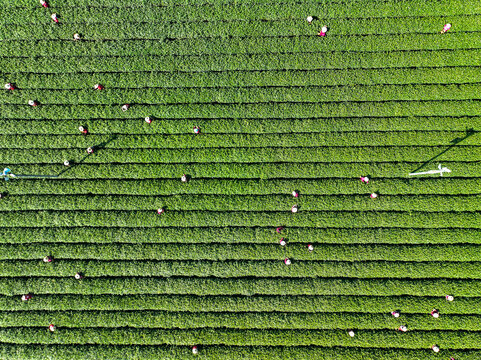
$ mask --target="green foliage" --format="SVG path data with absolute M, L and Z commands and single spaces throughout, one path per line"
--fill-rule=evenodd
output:
M 0 9 L 0 73 L 4 83 L 14 83 L 15 91 L 0 90 L 0 162 L 18 175 L 46 175 L 48 179 L 13 178 L 2 183 L 0 205 L 0 359 L 185 359 L 193 356 L 191 346 L 199 345 L 198 359 L 360 359 L 393 360 L 450 358 L 476 360 L 481 358 L 481 306 L 480 138 L 481 118 L 479 112 L 481 3 L 473 1 L 335 1 L 267 2 L 259 0 L 51 0 L 46 10 L 35 0 L 4 0 Z M 409 177 L 409 172 L 435 170 L 440 163 L 452 170 L 450 174 Z M 454 25 L 446 35 L 438 34 L 446 22 Z M 323 24 L 328 26 L 327 37 L 316 36 Z M 82 136 L 77 127 L 86 125 L 90 134 Z M 60 18 L 58 26 L 49 17 L 54 11 Z M 40 103 L 35 109 L 26 104 L 33 98 Z M 433 307 L 441 313 L 439 320 L 430 315 Z M 25 303 L 20 297 L 29 292 L 34 297 Z M 370 184 L 361 184 L 359 176 L 369 176 Z M 408 333 L 396 331 L 400 325 L 408 325 Z M 100 92 L 92 88 L 98 82 L 106 87 Z M 440 355 L 430 349 L 435 343 L 441 347 Z M 51 322 L 58 327 L 54 334 L 47 330 Z M 179 181 L 182 174 L 190 175 L 187 184 Z M 126 113 L 120 110 L 125 102 L 132 106 Z M 80 33 L 82 40 L 73 42 L 73 33 Z M 316 17 L 310 26 L 305 19 L 308 15 Z M 294 203 L 299 206 L 299 213 L 289 211 Z M 92 145 L 96 151 L 90 156 L 85 150 Z M 393 310 L 401 311 L 399 319 L 390 315 Z M 85 276 L 79 281 L 73 277 L 78 271 Z M 193 126 L 201 127 L 201 134 L 193 134 Z M 41 261 L 51 255 L 54 262 Z
M 216 295 L 203 296 L 162 294 L 118 295 L 109 294 L 101 295 L 35 294 L 34 300 L 25 304 L 18 300 L 18 296 L 0 296 L 0 303 L 2 307 L 17 311 L 38 311 L 42 312 L 55 311 L 84 311 L 88 310 L 109 311 L 144 311 L 149 310 L 196 313 L 211 312 L 227 312 L 240 313 L 251 312 L 286 313 L 341 313 L 378 314 L 383 316 L 399 309 L 402 313 L 401 321 L 405 316 L 417 315 L 426 315 L 434 308 L 439 309 L 443 315 L 480 315 L 479 297 L 456 297 L 455 302 L 447 302 L 444 297 L 400 295 L 396 296 L 356 295 L 347 296 L 339 295 L 256 295 L 245 296 L 239 295 L 230 295 L 226 296 Z M 433 327 L 436 322 L 430 322 Z M 436 320 L 445 319 L 443 316 Z
M 135 260 L 131 261 L 92 261 L 58 260 L 54 266 L 47 267 L 40 261 L 4 262 L 0 274 L 5 277 L 34 276 L 69 277 L 81 269 L 83 274 L 94 277 L 125 277 L 129 276 L 146 277 L 163 277 L 182 276 L 228 278 L 239 277 L 277 277 L 282 273 L 283 278 L 364 278 L 388 278 L 437 279 L 441 278 L 464 279 L 477 279 L 481 277 L 480 262 L 467 262 L 466 258 L 480 258 L 472 254 L 463 253 L 463 261 L 447 263 L 437 262 L 423 262 L 419 263 L 395 261 L 358 261 L 354 262 L 332 261 L 312 261 L 293 258 L 299 251 L 287 251 L 283 254 L 278 251 L 272 252 L 272 256 L 265 256 L 263 260 L 246 260 L 240 261 L 225 260 L 221 262 L 201 259 L 196 260 L 168 261 Z M 280 259 L 283 255 L 290 257 L 296 264 L 286 272 L 284 262 Z M 57 254 L 57 250 L 53 246 L 51 252 Z M 452 256 L 453 252 L 448 248 L 446 252 Z M 189 251 L 196 251 L 195 247 L 189 247 Z M 268 259 L 277 254 L 277 259 Z M 64 257 L 69 253 L 62 253 Z
M 204 359 L 230 359 L 235 360 L 249 358 L 265 358 L 281 360 L 286 359 L 295 359 L 314 358 L 320 356 L 327 359 L 359 359 L 359 356 L 370 359 L 393 360 L 408 360 L 422 353 L 423 359 L 436 359 L 440 358 L 429 349 L 416 350 L 408 349 L 396 349 L 339 347 L 307 346 L 291 346 L 287 347 L 281 346 L 228 346 L 222 345 L 208 346 L 199 347 L 201 352 L 198 357 Z M 56 344 L 57 345 L 41 345 L 35 344 L 21 345 L 1 344 L 0 349 L 0 354 L 6 358 L 23 360 L 26 356 L 30 359 L 43 359 L 49 356 L 59 359 L 71 360 L 73 358 L 90 359 L 94 360 L 101 359 L 123 359 L 127 358 L 138 359 L 184 359 L 193 355 L 188 347 L 172 345 L 168 346 L 124 345 L 78 345 L 73 346 Z M 475 360 L 479 358 L 480 352 L 476 350 L 453 350 L 450 354 L 470 360 Z
M 1 242 L 8 245 L 3 246 L 0 255 L 1 259 L 16 259 L 18 250 L 26 258 L 37 258 L 50 249 L 58 249 L 59 253 L 79 247 L 88 251 L 98 253 L 96 248 L 82 248 L 88 244 L 114 244 L 120 248 L 126 244 L 144 244 L 134 249 L 138 251 L 147 250 L 153 245 L 157 254 L 162 254 L 160 247 L 155 248 L 154 244 L 210 244 L 212 250 L 208 252 L 226 259 L 240 251 L 241 246 L 230 248 L 219 244 L 238 244 L 255 249 L 248 256 L 254 256 L 261 249 L 254 244 L 278 244 L 279 237 L 273 228 L 224 227 L 198 228 L 182 228 L 160 227 L 144 228 L 130 227 L 120 228 L 90 227 L 23 227 L 2 228 Z M 481 244 L 481 229 L 435 228 L 431 229 L 395 228 L 308 228 L 293 227 L 285 230 L 283 234 L 291 244 L 304 243 L 303 239 L 308 239 L 317 244 L 357 244 L 359 249 L 365 248 L 365 244 L 428 244 L 429 248 L 433 248 L 430 244 Z M 132 253 L 128 247 L 120 252 L 111 247 L 102 255 Z M 181 245 L 175 248 L 175 254 L 188 248 Z M 62 249 L 51 246 L 55 243 L 64 244 Z M 270 246 L 268 251 L 263 251 L 263 255 L 276 249 Z M 416 246 L 411 246 L 406 253 L 410 254 Z M 33 244 L 27 248 L 19 244 Z M 39 247 L 40 243 L 45 243 L 45 248 Z M 341 247 L 334 248 L 336 254 Z M 301 256 L 306 256 L 304 249 Z M 461 250 L 457 256 L 465 251 Z
M 155 294 L 173 294 L 181 295 L 190 294 L 199 296 L 214 295 L 239 295 L 250 296 L 258 294 L 263 295 L 370 295 L 374 294 L 386 296 L 400 295 L 425 296 L 437 296 L 442 297 L 450 293 L 454 293 L 458 296 L 477 297 L 481 288 L 481 282 L 477 279 L 411 279 L 407 278 L 399 279 L 368 279 L 346 278 L 290 278 L 286 277 L 266 278 L 256 278 L 244 277 L 236 278 L 198 277 L 128 277 L 86 278 L 80 281 L 74 279 L 73 274 L 70 278 L 50 277 L 30 277 L 4 278 L 0 279 L 0 290 L 3 295 L 18 295 L 19 302 L 21 294 L 31 293 L 36 294 L 74 294 L 97 295 L 107 294 L 122 295 Z M 284 262 L 279 258 L 280 264 Z M 29 304 L 24 304 L 27 309 Z

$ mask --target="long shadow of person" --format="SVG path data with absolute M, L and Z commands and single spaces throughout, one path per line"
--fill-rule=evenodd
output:
M 456 146 L 461 142 L 465 140 L 478 132 L 471 128 L 470 129 L 466 129 L 466 134 L 464 137 L 460 137 L 456 138 L 451 141 L 451 145 L 441 152 L 425 162 L 415 170 L 411 171 L 411 173 L 414 173 L 420 170 L 426 165 L 430 163 L 434 160 L 442 155 L 451 149 Z
M 115 135 L 112 135 L 109 139 L 102 143 L 92 146 L 96 153 L 101 150 L 105 148 L 108 144 L 115 140 L 119 136 Z M 59 176 L 70 170 L 74 167 L 79 165 L 85 161 L 90 155 L 88 154 L 81 159 L 77 161 L 72 161 L 71 165 L 67 167 L 58 174 L 57 176 Z

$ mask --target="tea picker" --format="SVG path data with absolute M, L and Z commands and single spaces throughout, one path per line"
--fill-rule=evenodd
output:
M 443 30 L 439 33 L 444 34 L 450 30 L 451 29 L 451 25 L 452 24 L 448 23 L 444 25 Z
M 30 294 L 24 294 L 26 295 L 22 295 L 21 300 L 25 302 L 31 300 L 33 296 Z
M 327 26 L 323 26 L 321 30 L 318 34 L 318 36 L 323 37 L 325 37 L 328 30 Z
M 400 312 L 398 311 L 392 311 L 391 314 L 393 317 L 398 318 L 399 318 L 400 314 Z

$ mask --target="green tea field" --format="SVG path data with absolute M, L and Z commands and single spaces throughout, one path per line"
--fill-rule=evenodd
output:
M 0 0 L 0 166 L 3 171 L 0 188 L 0 359 L 171 360 L 175 359 L 348 360 L 481 360 L 481 1 L 463 0 L 67 0 Z

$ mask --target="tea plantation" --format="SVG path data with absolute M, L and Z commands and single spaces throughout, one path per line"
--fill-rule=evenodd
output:
M 296 0 L 45 0 L 0 0 L 0 166 L 5 169 L 0 189 L 0 359 L 36 359 L 280 359 L 405 360 L 410 359 L 481 360 L 481 4 L 473 0 L 426 1 L 420 0 Z

